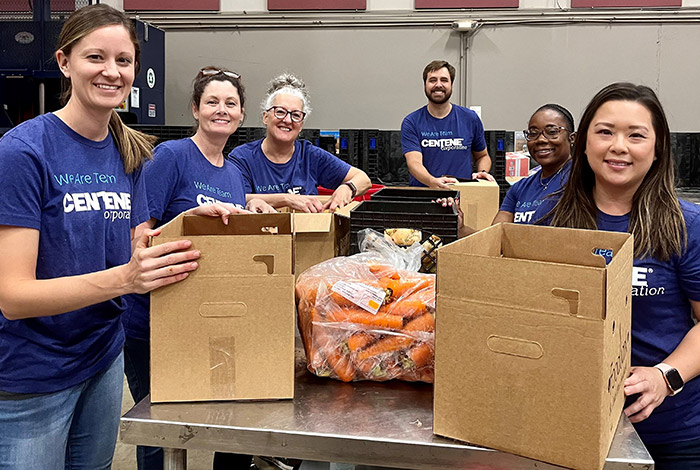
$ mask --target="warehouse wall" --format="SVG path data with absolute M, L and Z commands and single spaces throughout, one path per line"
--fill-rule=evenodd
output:
M 321 29 L 309 31 L 294 30 L 199 33 L 166 33 L 167 73 L 166 89 L 167 123 L 189 122 L 191 115 L 187 107 L 187 96 L 191 80 L 199 67 L 208 64 L 221 64 L 241 73 L 248 92 L 247 125 L 261 125 L 259 106 L 269 80 L 280 73 L 288 71 L 298 74 L 306 81 L 311 93 L 312 114 L 306 123 L 307 127 L 334 129 L 345 128 L 365 128 L 398 129 L 404 115 L 425 103 L 425 97 L 422 90 L 422 69 L 431 59 L 440 57 L 457 64 L 459 51 L 459 36 L 446 31 L 404 30 L 400 29 L 382 30 Z
M 248 126 L 260 125 L 259 105 L 267 82 L 278 73 L 290 70 L 305 79 L 311 89 L 314 111 L 305 126 L 324 129 L 355 128 L 399 129 L 403 116 L 425 103 L 420 74 L 425 64 L 435 58 L 446 59 L 458 67 L 461 50 L 459 33 L 442 25 L 413 27 L 357 27 L 286 29 L 274 28 L 182 31 L 166 29 L 166 124 L 189 124 L 191 120 L 188 103 L 191 80 L 201 65 L 219 64 L 241 72 L 248 90 Z M 466 80 L 466 92 L 463 98 L 456 82 L 452 101 L 481 106 L 484 126 L 491 129 L 522 129 L 532 111 L 544 102 L 558 102 L 568 107 L 577 118 L 592 95 L 603 86 L 613 81 L 626 80 L 649 85 L 658 92 L 666 108 L 673 132 L 700 131 L 700 95 L 696 85 L 700 70 L 700 49 L 692 45 L 700 43 L 700 23 L 675 24 L 667 23 L 630 24 L 581 22 L 563 25 L 533 25 L 485 26 L 471 35 L 467 54 L 467 76 L 456 80 Z M 266 0 L 221 0 L 222 11 L 264 12 Z M 368 11 L 393 10 L 405 14 L 412 10 L 413 0 L 368 0 Z M 521 0 L 521 11 L 536 8 L 556 10 L 557 0 Z M 684 7 L 700 7 L 700 0 L 684 0 Z M 571 3 L 567 0 L 559 0 L 559 5 L 565 8 Z M 460 19 L 466 13 L 454 11 L 454 19 Z M 312 19 L 314 13 L 300 14 Z
M 612 82 L 625 80 L 650 86 L 658 93 L 667 113 L 672 132 L 700 132 L 700 91 L 696 77 L 700 75 L 700 50 L 692 45 L 700 43 L 700 28 L 696 25 L 622 25 L 618 26 L 578 25 L 565 27 L 524 27 L 482 30 L 474 37 L 469 66 L 470 103 L 482 105 L 484 124 L 488 128 L 522 129 L 533 110 L 545 102 L 558 102 L 570 109 L 577 121 L 590 98 L 602 87 Z

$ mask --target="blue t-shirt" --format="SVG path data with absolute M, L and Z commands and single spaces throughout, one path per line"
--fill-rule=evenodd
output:
M 321 185 L 326 188 L 335 189 L 342 184 L 351 166 L 328 152 L 316 146 L 306 140 L 296 140 L 291 160 L 283 164 L 271 162 L 262 152 L 262 139 L 236 147 L 229 155 L 243 175 L 246 193 L 289 193 L 303 195 L 314 195 L 318 194 L 317 186 Z
M 559 190 L 568 179 L 571 166 L 571 160 L 569 160 L 560 170 L 547 178 L 541 178 L 541 166 L 536 167 L 530 176 L 515 183 L 508 191 L 501 206 L 500 210 L 509 212 L 514 214 L 514 222 L 524 224 L 533 224 L 535 220 L 533 216 L 536 210 L 547 196 Z
M 145 164 L 143 172 L 147 191 L 150 217 L 157 220 L 156 227 L 165 224 L 181 213 L 194 207 L 217 202 L 232 203 L 242 208 L 246 206 L 244 185 L 240 172 L 230 161 L 226 160 L 221 168 L 210 164 L 191 138 L 163 142 L 155 148 L 153 160 Z M 133 294 L 125 297 L 127 309 L 122 317 L 127 336 L 144 340 L 149 340 L 149 318 L 150 298 L 149 294 Z
M 144 187 L 140 172 L 125 175 L 122 161 L 111 135 L 99 142 L 92 141 L 79 135 L 53 114 L 45 114 L 13 128 L 0 139 L 0 225 L 37 229 L 40 233 L 36 272 L 36 279 L 47 279 L 96 272 L 127 263 L 131 256 L 131 228 L 148 219 Z M 87 380 L 110 364 L 123 348 L 124 336 L 119 317 L 123 310 L 121 297 L 59 315 L 11 321 L 0 315 L 0 390 L 12 393 L 47 393 L 62 390 Z
M 688 238 L 687 246 L 680 256 L 673 256 L 670 261 L 663 262 L 652 258 L 634 259 L 632 286 L 632 341 L 631 362 L 632 366 L 653 366 L 665 360 L 676 348 L 694 324 L 692 307 L 689 300 L 700 301 L 700 206 L 680 200 L 681 207 L 687 228 Z M 645 444 L 661 444 L 700 439 L 700 377 L 687 382 L 683 390 L 677 396 L 669 396 L 651 413 L 650 417 L 634 426 Z M 598 212 L 598 229 L 607 231 L 628 232 L 629 215 L 613 216 Z M 543 217 L 554 205 L 549 197 L 534 216 Z M 638 397 L 628 397 L 628 405 Z
M 477 114 L 472 110 L 453 104 L 450 113 L 442 119 L 435 118 L 428 111 L 427 106 L 423 107 L 405 117 L 401 127 L 401 136 L 402 150 L 404 154 L 413 151 L 421 152 L 423 164 L 429 173 L 436 178 L 445 175 L 470 179 L 472 175 L 472 152 L 479 152 L 486 149 L 486 144 L 483 126 Z M 412 186 L 425 186 L 411 175 L 409 183 Z

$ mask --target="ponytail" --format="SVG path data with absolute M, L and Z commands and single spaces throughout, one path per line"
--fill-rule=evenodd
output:
M 130 174 L 139 168 L 146 159 L 151 159 L 154 145 L 157 140 L 155 136 L 148 135 L 130 128 L 123 123 L 117 112 L 113 110 L 110 117 L 109 128 L 118 150 L 121 155 L 124 167 L 125 173 Z

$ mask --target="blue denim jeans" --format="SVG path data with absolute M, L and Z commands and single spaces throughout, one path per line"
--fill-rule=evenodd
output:
M 656 470 L 700 470 L 700 438 L 693 440 L 667 444 L 647 445 L 646 446 L 654 461 Z
M 150 392 L 150 341 L 132 338 L 127 336 L 125 346 L 125 372 L 130 391 L 134 402 L 137 403 L 144 399 Z M 137 466 L 138 470 L 162 470 L 164 466 L 163 448 L 155 447 L 137 446 Z
M 25 397 L 18 395 L 0 398 L 0 469 L 7 470 L 40 469 L 44 470 L 83 469 L 87 470 L 110 469 L 117 437 L 123 389 L 123 354 L 120 354 L 107 368 L 88 380 L 62 391 Z

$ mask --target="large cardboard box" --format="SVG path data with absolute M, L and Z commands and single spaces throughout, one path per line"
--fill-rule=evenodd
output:
M 490 226 L 499 209 L 499 188 L 498 183 L 480 179 L 474 181 L 462 182 L 448 185 L 452 188 L 460 190 L 460 207 L 464 214 L 464 224 L 476 230 L 480 230 Z
M 332 213 L 313 213 L 293 212 L 288 209 L 283 209 L 283 212 L 292 212 L 292 225 L 294 236 L 294 273 L 297 278 L 305 269 L 337 256 L 343 256 L 349 254 L 350 235 L 350 226 L 349 211 L 360 203 L 353 200 L 350 204 Z M 324 202 L 329 199 L 329 196 L 317 196 Z
M 630 234 L 499 223 L 438 250 L 434 419 L 434 433 L 576 469 L 602 469 L 624 404 L 623 381 L 628 374 L 630 358 L 631 293 L 633 242 Z M 613 256 L 609 264 L 597 253 Z
M 202 254 L 198 269 L 182 282 L 151 292 L 151 402 L 165 402 L 294 398 L 294 277 L 292 273 L 292 231 L 290 214 L 248 214 L 230 216 L 228 226 L 216 218 L 181 215 L 162 227 L 161 235 L 153 239 L 153 245 L 180 239 L 189 239 Z

